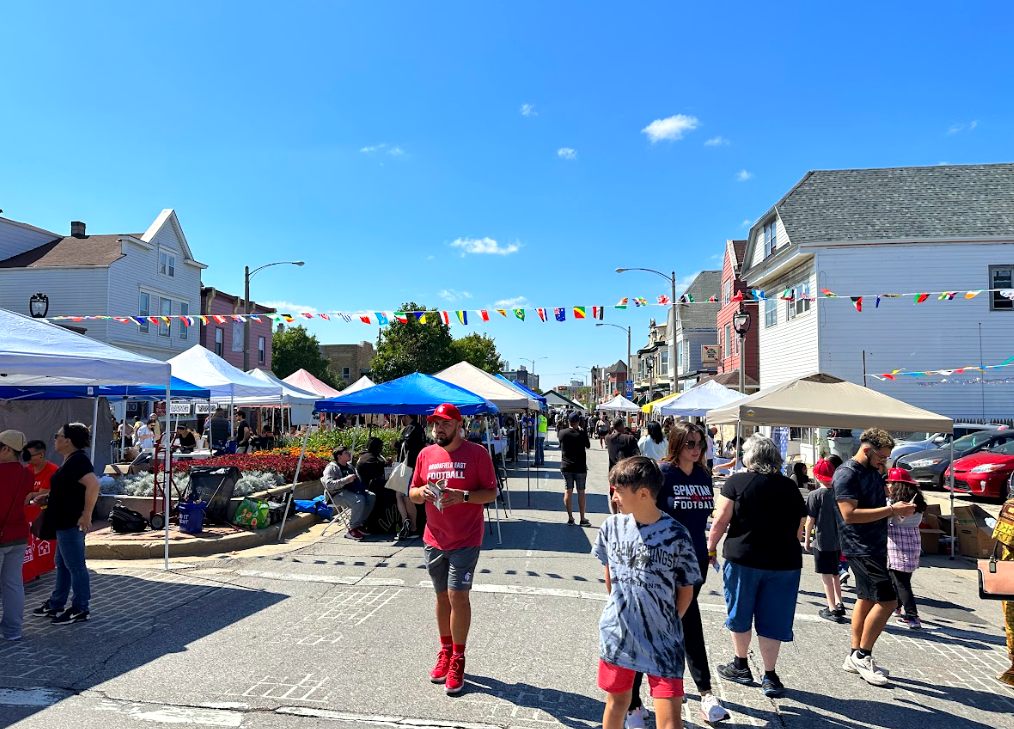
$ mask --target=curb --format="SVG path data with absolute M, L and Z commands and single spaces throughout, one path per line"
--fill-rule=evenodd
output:
M 169 557 L 196 557 L 223 554 L 277 542 L 281 525 L 277 524 L 258 531 L 241 531 L 216 539 L 193 537 L 182 539 L 169 537 Z M 87 559 L 105 560 L 156 559 L 165 555 L 165 539 L 153 539 L 145 542 L 125 542 L 105 540 L 86 541 L 85 555 Z M 290 516 L 286 521 L 284 537 L 288 537 L 312 527 L 318 521 L 315 514 L 298 513 Z

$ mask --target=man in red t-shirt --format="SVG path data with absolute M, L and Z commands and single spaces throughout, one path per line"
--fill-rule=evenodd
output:
M 465 646 L 471 621 L 470 590 L 484 534 L 483 505 L 493 501 L 497 495 L 496 477 L 491 458 L 484 447 L 461 439 L 461 414 L 455 406 L 446 403 L 439 406 L 426 420 L 432 424 L 435 445 L 426 447 L 418 454 L 409 496 L 413 502 L 426 505 L 427 522 L 424 535 L 426 565 L 436 593 L 436 611 L 441 647 L 436 666 L 430 674 L 431 682 L 445 684 L 446 694 L 458 694 L 464 686 Z

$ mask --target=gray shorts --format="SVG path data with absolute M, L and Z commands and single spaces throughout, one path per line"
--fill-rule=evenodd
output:
M 430 576 L 435 592 L 439 594 L 449 590 L 460 591 L 469 591 L 472 587 L 474 573 L 480 553 L 480 547 L 467 547 L 451 550 L 441 550 L 426 544 L 424 554 L 427 570 Z
M 582 492 L 586 490 L 587 473 L 577 473 L 563 472 L 566 487 L 566 491 L 570 492 L 576 488 L 577 491 Z

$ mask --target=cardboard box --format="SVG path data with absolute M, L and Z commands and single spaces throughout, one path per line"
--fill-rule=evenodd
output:
M 940 504 L 933 503 L 935 504 L 927 504 L 924 513 L 926 515 L 931 515 L 935 517 L 941 516 L 941 508 Z
M 957 533 L 959 554 L 980 559 L 988 558 L 994 550 L 995 542 L 992 537 L 992 531 L 985 527 L 977 527 L 959 526 Z
M 951 535 L 952 518 L 948 516 L 937 516 L 936 519 L 938 526 L 947 536 Z
M 940 524 L 937 516 L 929 513 L 924 513 L 922 523 L 919 527 L 925 530 L 940 530 Z
M 975 526 L 979 528 L 988 528 L 987 519 L 991 516 L 975 503 L 970 505 L 956 506 L 954 509 L 954 516 L 957 521 L 958 528 Z
M 941 538 L 945 533 L 939 529 L 920 529 L 920 533 L 922 545 L 922 551 L 927 554 L 939 554 L 941 550 L 940 546 Z

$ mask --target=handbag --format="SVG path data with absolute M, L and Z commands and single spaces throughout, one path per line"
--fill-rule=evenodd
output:
M 404 444 L 402 448 L 402 453 L 398 463 L 393 467 L 391 475 L 385 483 L 385 488 L 389 489 L 402 494 L 408 496 L 411 485 L 413 474 L 413 469 L 408 466 L 406 457 Z
M 998 560 L 997 555 L 1000 546 L 998 544 L 989 560 L 979 560 L 977 565 L 979 594 L 980 599 L 989 600 L 1014 600 L 1014 561 L 1008 560 Z

